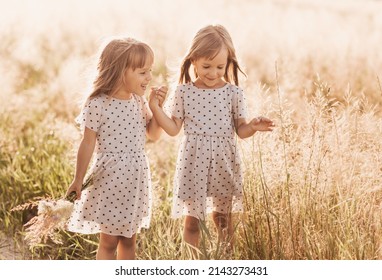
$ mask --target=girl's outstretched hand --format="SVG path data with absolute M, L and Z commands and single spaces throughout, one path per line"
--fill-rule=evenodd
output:
M 272 131 L 275 126 L 275 124 L 270 119 L 260 116 L 261 117 L 257 117 L 251 120 L 250 124 L 253 130 L 254 129 L 256 131 Z

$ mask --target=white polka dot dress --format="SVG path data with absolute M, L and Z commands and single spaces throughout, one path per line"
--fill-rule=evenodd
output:
M 151 209 L 151 180 L 148 160 L 145 153 L 146 126 L 152 116 L 145 99 L 134 94 L 130 100 L 123 100 L 111 98 L 103 94 L 88 101 L 77 120 L 83 131 L 85 126 L 97 132 L 97 143 L 91 171 L 94 177 L 94 185 L 82 191 L 81 200 L 76 200 L 73 213 L 67 224 L 67 230 L 75 232 L 90 234 L 102 232 L 111 235 L 130 237 L 136 233 L 140 232 L 140 228 L 149 228 Z
M 201 219 L 205 219 L 207 214 L 213 212 L 225 213 L 242 211 L 242 172 L 239 152 L 236 145 L 234 122 L 237 118 L 246 118 L 246 110 L 245 101 L 242 89 L 228 83 L 223 88 L 213 89 L 199 89 L 192 83 L 178 85 L 171 107 L 171 115 L 184 121 L 184 135 L 180 144 L 174 180 L 174 192 L 172 212 L 172 218 L 178 218 L 184 215 L 192 216 Z

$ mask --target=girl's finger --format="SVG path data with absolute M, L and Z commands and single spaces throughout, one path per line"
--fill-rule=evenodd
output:
M 159 97 L 160 95 L 161 98 L 165 98 L 166 94 L 162 92 L 158 92 L 155 94 Z
M 151 89 L 151 93 L 157 93 L 158 91 L 159 90 L 155 87 L 152 87 Z
M 159 92 L 160 91 L 166 93 L 168 90 L 167 86 L 160 86 L 161 87 L 157 88 Z

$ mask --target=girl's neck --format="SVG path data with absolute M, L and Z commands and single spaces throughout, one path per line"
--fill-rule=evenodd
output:
M 124 100 L 128 100 L 132 98 L 132 93 L 129 93 L 125 91 L 121 90 L 118 91 L 114 94 L 111 96 L 114 98 Z
M 201 89 L 216 89 L 224 87 L 227 83 L 223 80 L 222 80 L 218 83 L 212 87 L 210 87 L 202 82 L 200 79 L 196 79 L 193 83 L 194 86 Z

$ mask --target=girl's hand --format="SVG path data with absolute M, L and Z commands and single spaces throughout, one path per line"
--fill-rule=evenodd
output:
M 81 196 L 82 182 L 77 182 L 79 181 L 74 180 L 69 187 L 66 193 L 65 197 L 67 197 L 73 192 L 77 193 L 76 194 L 76 199 L 80 199 Z
M 149 105 L 151 109 L 156 106 L 158 106 L 162 108 L 167 94 L 168 89 L 166 86 L 162 86 L 160 87 L 153 87 L 151 88 L 151 92 L 149 96 Z
M 165 101 L 168 89 L 166 86 L 159 86 L 161 87 L 157 88 L 156 95 L 156 97 L 159 101 L 159 107 L 163 107 L 164 101 Z
M 149 95 L 149 106 L 152 111 L 154 109 L 152 108 L 159 107 L 159 100 L 156 96 L 157 88 L 152 87 L 151 90 L 151 91 Z
M 255 118 L 250 121 L 250 125 L 254 131 L 272 131 L 275 126 L 275 124 L 270 119 L 263 117 L 260 116 Z

